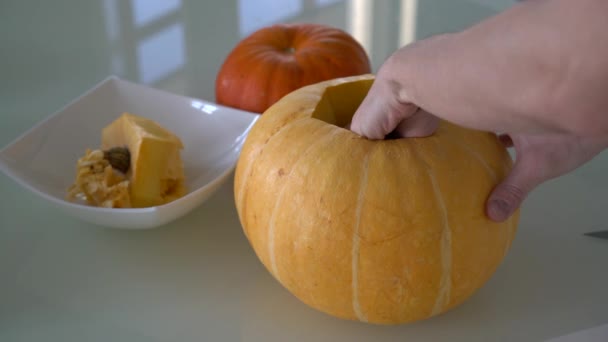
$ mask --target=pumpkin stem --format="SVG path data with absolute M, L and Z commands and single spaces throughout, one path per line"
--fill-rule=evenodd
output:
M 292 54 L 296 52 L 294 51 L 296 51 L 294 47 L 290 46 L 291 47 L 288 47 L 285 49 L 284 50 L 285 53 Z

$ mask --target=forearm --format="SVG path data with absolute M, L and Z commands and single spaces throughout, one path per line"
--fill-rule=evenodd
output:
M 598 0 L 571 1 L 567 0 L 537 0 L 520 4 L 501 14 L 459 33 L 433 39 L 401 50 L 386 63 L 396 81 L 404 87 L 400 90 L 404 101 L 410 101 L 430 112 L 443 118 L 469 127 L 486 130 L 531 133 L 558 129 L 579 134 L 605 135 L 608 131 L 608 117 L 603 111 L 608 105 L 608 18 L 608 1 Z M 405 78 L 406 82 L 399 82 L 397 78 Z

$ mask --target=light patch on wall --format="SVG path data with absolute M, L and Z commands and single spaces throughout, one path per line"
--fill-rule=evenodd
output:
M 351 0 L 349 3 L 350 31 L 355 39 L 363 46 L 366 51 L 372 51 L 372 43 L 371 39 L 373 26 L 373 5 L 371 0 Z
M 182 68 L 185 62 L 184 30 L 181 23 L 176 23 L 159 32 L 144 39 L 138 44 L 137 53 L 138 68 L 140 81 L 146 84 L 154 83 L 168 76 L 172 73 Z
M 316 6 L 319 7 L 323 7 L 331 5 L 336 3 L 343 2 L 343 0 L 315 0 Z
M 241 36 L 245 36 L 260 28 L 295 16 L 302 11 L 302 0 L 238 0 L 239 30 Z
M 418 11 L 418 0 L 401 0 L 401 4 L 400 25 L 400 33 L 399 42 L 400 46 L 404 46 L 410 44 L 416 40 L 416 30 Z
M 181 0 L 131 0 L 132 6 L 133 21 L 136 27 L 141 27 L 172 12 L 180 9 L 182 5 Z
M 108 40 L 111 42 L 117 41 L 120 37 L 120 18 L 118 5 L 117 0 L 103 0 L 102 4 L 104 12 L 104 16 L 106 33 Z
M 113 51 L 110 58 L 110 69 L 114 75 L 124 75 L 126 72 L 126 68 L 124 56 L 119 52 L 117 51 Z

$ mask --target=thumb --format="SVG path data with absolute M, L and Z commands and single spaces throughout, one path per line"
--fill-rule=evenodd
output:
M 518 159 L 510 173 L 505 180 L 494 188 L 487 201 L 486 206 L 486 214 L 491 220 L 499 222 L 504 221 L 510 217 L 520 206 L 530 191 L 531 191 L 540 183 L 531 171 L 534 161 L 529 161 L 525 159 Z
M 396 128 L 396 131 L 400 137 L 425 137 L 430 135 L 434 133 L 437 129 L 439 125 L 439 119 L 435 116 L 427 112 L 420 108 L 417 112 L 408 118 L 400 122 Z
M 411 103 L 404 103 L 399 101 L 398 94 L 399 90 L 396 84 L 391 85 L 380 78 L 375 81 L 361 104 L 356 111 L 353 117 L 350 128 L 355 133 L 368 138 L 377 140 L 384 139 L 386 135 L 394 131 L 398 127 L 399 123 L 415 114 L 418 109 L 418 107 Z

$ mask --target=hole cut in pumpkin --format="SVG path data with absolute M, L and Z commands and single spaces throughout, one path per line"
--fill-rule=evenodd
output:
M 311 117 L 321 120 L 330 124 L 344 128 L 348 127 L 356 110 L 360 105 L 371 87 L 373 79 L 365 79 L 354 82 L 350 82 L 337 85 L 326 88 L 320 100 L 312 113 Z

